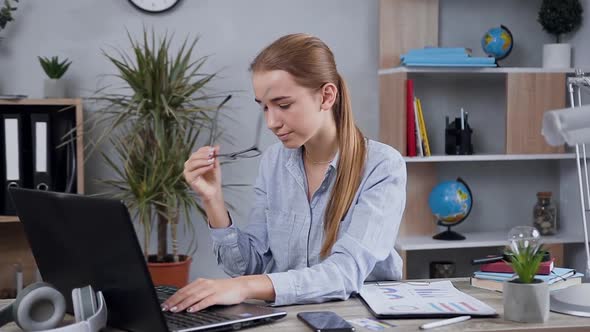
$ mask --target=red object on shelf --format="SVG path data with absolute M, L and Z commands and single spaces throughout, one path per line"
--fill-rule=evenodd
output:
M 481 265 L 481 271 L 484 272 L 507 273 L 514 273 L 513 269 L 509 264 L 504 261 L 500 261 L 496 262 Z M 536 274 L 545 275 L 549 275 L 554 267 L 554 257 L 551 260 L 540 263 L 539 269 Z
M 416 129 L 414 103 L 414 83 L 412 79 L 408 79 L 406 82 L 407 87 L 406 92 L 406 97 L 407 119 L 406 117 L 407 125 L 406 129 L 407 149 L 407 156 L 412 157 L 417 156 L 416 143 Z

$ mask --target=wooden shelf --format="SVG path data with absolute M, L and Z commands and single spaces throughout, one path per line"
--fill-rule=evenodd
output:
M 575 159 L 576 155 L 572 153 L 562 153 L 558 154 L 494 154 L 484 155 L 486 154 L 478 155 L 441 155 L 425 157 L 404 157 L 404 160 L 408 163 L 417 163 L 440 162 L 459 162 L 482 161 L 511 161 L 534 160 L 552 160 Z
M 433 240 L 431 235 L 407 236 L 397 239 L 395 247 L 397 250 L 408 251 L 465 248 L 490 247 L 503 246 L 507 244 L 507 232 L 489 232 L 463 233 L 459 232 L 467 238 L 465 240 L 457 241 Z M 548 244 L 581 243 L 585 242 L 581 234 L 558 234 L 553 236 L 547 236 L 543 237 L 543 243 Z
M 385 75 L 399 73 L 428 73 L 435 74 L 439 73 L 444 74 L 448 73 L 453 74 L 467 73 L 468 74 L 480 73 L 485 74 L 497 74 L 520 73 L 574 73 L 576 68 L 550 68 L 528 67 L 409 67 L 401 66 L 399 67 L 387 68 L 378 70 L 378 75 Z M 584 72 L 590 72 L 590 68 L 586 69 L 582 68 Z
M 19 218 L 16 216 L 0 216 L 0 223 L 12 223 L 19 222 Z
M 0 105 L 71 105 L 75 106 L 77 105 L 81 105 L 82 101 L 81 99 L 57 98 L 49 98 L 45 99 L 0 99 Z

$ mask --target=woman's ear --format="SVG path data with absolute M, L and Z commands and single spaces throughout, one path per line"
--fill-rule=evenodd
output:
M 335 84 L 331 83 L 327 83 L 322 86 L 320 93 L 321 92 L 322 101 L 321 104 L 321 109 L 324 110 L 330 110 L 336 101 L 336 98 L 338 93 L 338 89 Z

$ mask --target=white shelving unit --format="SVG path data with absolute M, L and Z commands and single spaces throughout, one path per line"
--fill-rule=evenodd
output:
M 408 163 L 414 163 L 445 162 L 461 162 L 484 161 L 503 161 L 544 160 L 556 160 L 575 159 L 576 155 L 573 153 L 565 153 L 561 154 L 493 154 L 471 155 L 441 155 L 425 157 L 404 157 L 404 160 Z
M 558 209 L 558 234 L 544 239 L 558 260 L 566 264 L 564 250 L 577 250 L 574 244 L 583 242 L 580 230 L 579 215 L 572 212 L 579 204 L 572 186 L 576 185 L 574 154 L 564 148 L 548 146 L 540 132 L 545 111 L 567 107 L 565 82 L 578 68 L 554 69 L 537 67 L 541 62 L 539 51 L 545 41 L 540 35 L 536 15 L 538 3 L 504 1 L 502 9 L 482 3 L 465 6 L 468 1 L 412 0 L 380 0 L 379 15 L 379 140 L 406 154 L 408 139 L 413 139 L 407 133 L 407 81 L 412 80 L 415 97 L 420 98 L 432 157 L 404 157 L 408 174 L 406 207 L 397 237 L 396 248 L 404 260 L 404 278 L 428 278 L 429 262 L 446 259 L 456 262 L 458 271 L 465 273 L 473 268 L 468 261 L 505 245 L 507 232 L 516 225 L 530 225 L 537 192 L 549 190 Z M 400 65 L 400 57 L 412 49 L 432 46 L 469 48 L 480 56 L 481 34 L 501 17 L 503 22 L 522 37 L 514 39 L 519 48 L 513 51 L 511 57 L 500 61 L 501 67 L 408 67 Z M 468 238 L 463 241 L 442 241 L 431 237 L 441 231 L 429 207 L 429 195 L 438 183 L 458 178 L 464 179 L 473 194 L 473 208 L 466 222 L 452 229 Z M 471 139 L 475 155 L 446 155 L 445 131 L 448 119 L 453 122 L 462 108 L 469 113 L 469 124 L 473 131 Z M 474 19 L 482 10 L 490 15 L 484 19 Z M 590 68 L 579 68 L 586 73 Z M 508 14 L 504 8 L 511 8 Z
M 505 246 L 507 232 L 516 225 L 532 225 L 532 211 L 538 191 L 551 191 L 558 209 L 558 234 L 544 239 L 558 259 L 563 259 L 564 245 L 583 241 L 578 230 L 578 216 L 573 211 L 569 187 L 575 182 L 573 165 L 576 156 L 562 147 L 548 147 L 541 133 L 543 114 L 548 110 L 567 107 L 565 82 L 567 76 L 575 72 L 576 68 L 551 69 L 525 66 L 539 64 L 526 53 L 515 53 L 518 61 L 502 61 L 506 63 L 514 63 L 514 67 L 438 67 L 400 66 L 400 56 L 412 49 L 433 46 L 479 47 L 480 35 L 474 40 L 472 30 L 483 29 L 478 22 L 471 21 L 466 25 L 448 13 L 463 4 L 431 0 L 380 0 L 379 68 L 378 73 L 380 92 L 379 140 L 405 154 L 411 135 L 407 135 L 407 82 L 412 79 L 415 96 L 420 97 L 432 153 L 431 157 L 405 157 L 408 175 L 406 207 L 396 242 L 396 248 L 404 260 L 404 278 L 428 278 L 428 262 L 453 257 L 459 265 L 493 247 Z M 468 237 L 463 241 L 449 241 L 433 240 L 432 236 L 442 230 L 435 222 L 428 200 L 433 188 L 440 182 L 455 179 L 459 177 L 467 182 L 473 194 L 473 208 L 466 222 L 452 229 Z M 469 112 L 469 123 L 473 130 L 474 155 L 445 155 L 445 127 L 447 119 L 453 121 L 462 107 Z M 511 27 L 517 25 L 523 31 L 528 31 L 538 23 L 511 15 Z M 543 40 L 532 38 L 518 45 L 532 45 L 531 50 L 539 50 Z M 473 11 L 484 7 L 475 4 Z M 538 6 L 523 2 L 522 6 Z M 580 68 L 589 73 L 590 68 Z M 448 20 L 441 24 L 440 18 Z
M 574 73 L 576 68 L 549 68 L 527 67 L 409 67 L 401 66 L 399 67 L 387 68 L 378 70 L 378 75 L 384 75 L 400 73 L 430 73 L 434 74 L 439 73 L 443 74 L 447 73 L 452 74 L 458 74 L 462 73 L 473 74 L 497 74 L 520 73 Z M 590 68 L 582 69 L 585 72 L 589 72 Z
M 444 241 L 432 239 L 432 236 L 409 236 L 396 240 L 396 249 L 402 251 L 432 250 L 437 249 L 451 249 L 468 248 L 491 247 L 497 247 L 506 245 L 507 241 L 506 232 L 496 232 L 484 232 L 462 233 L 467 239 L 459 241 Z M 556 234 L 558 235 L 542 237 L 545 244 L 583 243 L 584 239 L 582 234 Z

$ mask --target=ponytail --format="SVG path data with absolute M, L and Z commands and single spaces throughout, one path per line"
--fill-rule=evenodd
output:
M 336 181 L 331 193 L 330 199 L 326 209 L 324 227 L 325 238 L 320 253 L 322 257 L 328 256 L 338 236 L 340 223 L 350 208 L 360 183 L 365 162 L 367 149 L 363 135 L 354 122 L 348 90 L 345 82 L 338 73 L 338 81 L 339 96 L 337 105 L 334 108 L 337 131 L 339 150 L 339 156 L 337 170 Z

